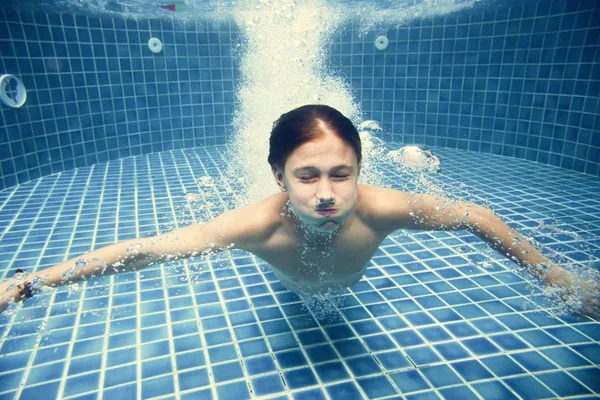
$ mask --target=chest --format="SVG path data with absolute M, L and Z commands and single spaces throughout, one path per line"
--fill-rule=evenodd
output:
M 361 278 L 373 254 L 383 239 L 366 227 L 362 226 L 354 226 L 331 242 L 326 244 L 312 243 L 300 240 L 289 232 L 282 232 L 255 254 L 271 265 L 280 279 L 287 280 L 304 285 L 321 286 L 332 284 L 337 284 L 341 286 L 348 286 Z

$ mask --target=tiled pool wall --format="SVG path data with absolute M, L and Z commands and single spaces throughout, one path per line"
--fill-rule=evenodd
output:
M 445 17 L 417 21 L 386 32 L 390 44 L 383 53 L 374 47 L 375 33 L 371 32 L 358 41 L 354 29 L 346 29 L 332 49 L 333 65 L 341 65 L 341 71 L 355 89 L 370 117 L 383 122 L 391 140 L 407 143 L 420 143 L 528 159 L 595 175 L 599 175 L 600 143 L 600 1 L 535 1 L 516 7 L 461 13 Z
M 357 24 L 345 25 L 333 39 L 329 62 L 333 71 L 345 77 L 362 103 L 365 118 L 381 120 L 388 140 L 436 145 L 528 159 L 599 176 L 600 172 L 600 3 L 594 0 L 576 1 L 539 1 L 513 7 L 482 8 L 438 18 L 415 21 L 376 33 L 388 35 L 390 45 L 383 53 L 374 48 L 375 31 L 361 36 Z M 64 14 L 15 11 L 0 10 L 0 73 L 11 73 L 22 79 L 28 89 L 28 102 L 20 109 L 0 108 L 0 189 L 56 172 L 123 157 L 166 150 L 224 143 L 229 136 L 239 70 L 235 44 L 240 41 L 240 32 L 233 22 L 182 22 L 170 20 L 135 20 L 105 16 L 89 17 Z M 146 44 L 151 37 L 158 37 L 165 44 L 162 53 L 153 54 Z

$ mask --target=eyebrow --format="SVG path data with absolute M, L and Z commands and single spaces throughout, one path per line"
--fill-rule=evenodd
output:
M 317 168 L 312 166 L 305 166 L 307 167 L 303 167 L 297 168 L 293 170 L 293 174 L 296 174 L 304 172 L 310 172 L 321 171 Z M 348 165 L 340 165 L 338 166 L 332 167 L 330 171 L 334 172 L 338 172 L 341 170 L 348 170 L 352 171 L 352 166 Z

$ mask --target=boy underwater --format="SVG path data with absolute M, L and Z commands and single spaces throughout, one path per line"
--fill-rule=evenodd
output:
M 581 313 L 600 320 L 600 305 L 597 282 L 581 282 L 544 256 L 521 236 L 487 209 L 476 204 L 423 194 L 411 193 L 368 185 L 358 184 L 362 158 L 361 142 L 356 128 L 349 119 L 333 108 L 323 105 L 305 105 L 284 114 L 274 123 L 271 135 L 268 161 L 281 192 L 253 204 L 228 211 L 207 222 L 195 224 L 153 237 L 134 239 L 113 244 L 31 274 L 22 271 L 14 278 L 0 284 L 0 313 L 12 303 L 29 297 L 46 288 L 77 281 L 84 278 L 134 270 L 156 263 L 235 248 L 250 252 L 270 264 L 275 274 L 285 287 L 300 294 L 327 293 L 341 290 L 358 282 L 362 277 L 373 254 L 388 235 L 399 229 L 428 230 L 468 230 L 548 284 L 560 290 L 564 299 L 575 296 L 581 303 Z

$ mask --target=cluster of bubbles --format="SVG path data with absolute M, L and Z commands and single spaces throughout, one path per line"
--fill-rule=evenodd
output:
M 523 273 L 525 281 L 530 285 L 530 290 L 538 294 L 539 300 L 536 306 L 541 307 L 558 316 L 581 312 L 583 307 L 596 306 L 596 315 L 600 315 L 600 274 L 597 261 L 594 257 L 594 252 L 590 245 L 590 240 L 597 240 L 596 236 L 588 232 L 577 233 L 559 226 L 560 222 L 550 219 L 538 221 L 538 225 L 530 230 L 528 241 L 545 254 L 546 257 L 566 271 L 572 281 L 568 287 L 553 285 L 543 285 L 541 288 L 539 283 L 531 274 Z M 552 243 L 563 243 L 572 248 L 577 249 L 577 260 L 573 260 L 569 255 L 552 248 Z
M 252 203 L 278 191 L 267 161 L 269 150 L 269 137 L 273 123 L 284 113 L 305 104 L 326 104 L 335 108 L 355 121 L 361 113 L 352 96 L 350 88 L 345 81 L 327 70 L 325 50 L 332 34 L 342 21 L 340 15 L 323 0 L 298 2 L 291 0 L 275 1 L 247 1 L 235 11 L 235 17 L 244 37 L 240 62 L 241 82 L 237 92 L 237 105 L 234 115 L 234 138 L 230 145 L 231 151 L 230 176 L 247 176 L 245 203 Z

